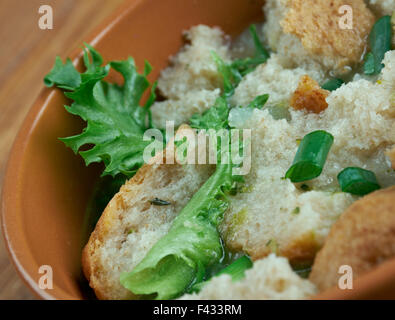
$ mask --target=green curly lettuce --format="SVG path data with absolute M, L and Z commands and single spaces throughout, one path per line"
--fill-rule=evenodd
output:
M 114 61 L 104 66 L 102 57 L 95 49 L 86 44 L 87 49 L 84 50 L 84 63 L 87 70 L 83 73 L 79 73 L 74 67 L 70 59 L 66 60 L 64 65 L 59 57 L 57 57 L 53 68 L 43 81 L 48 87 L 55 86 L 68 91 L 64 95 L 74 102 L 69 106 L 65 106 L 67 111 L 82 118 L 87 124 L 82 133 L 77 135 L 60 139 L 76 153 L 80 154 L 88 165 L 95 162 L 103 162 L 105 166 L 102 175 L 116 176 L 119 172 L 130 178 L 143 164 L 143 151 L 150 141 L 143 141 L 143 135 L 145 130 L 151 127 L 150 120 L 150 107 L 155 99 L 155 83 L 152 87 L 150 97 L 145 105 L 141 107 L 140 102 L 144 93 L 151 86 L 147 79 L 152 67 L 146 62 L 143 75 L 138 73 L 133 57 L 123 61 Z M 103 80 L 108 74 L 111 68 L 120 73 L 124 80 L 123 85 L 109 83 Z M 89 148 L 81 151 L 82 146 L 86 146 Z

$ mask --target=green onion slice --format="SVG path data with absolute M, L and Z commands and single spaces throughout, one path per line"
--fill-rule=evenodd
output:
M 319 130 L 310 133 L 303 138 L 300 144 L 292 165 L 284 176 L 294 182 L 301 182 L 313 179 L 317 177 L 321 174 L 329 152 L 334 140 L 333 136 L 329 133 L 323 130 Z
M 382 16 L 374 25 L 370 33 L 369 38 L 369 43 L 371 51 L 367 56 L 365 60 L 364 70 L 365 74 L 379 74 L 384 66 L 382 62 L 384 58 L 386 52 L 391 50 L 392 42 L 392 35 L 391 16 Z
M 343 192 L 350 193 L 356 195 L 365 195 L 381 188 L 377 181 L 375 174 L 371 171 L 356 167 L 348 167 L 339 173 L 337 177 L 339 183 Z
M 328 81 L 322 85 L 322 88 L 329 91 L 333 91 L 341 87 L 344 82 L 343 80 L 338 78 L 335 78 Z
M 215 277 L 225 274 L 226 274 L 230 275 L 233 281 L 237 281 L 243 279 L 245 275 L 245 271 L 253 266 L 253 264 L 249 257 L 245 256 L 242 256 L 242 257 L 236 260 L 232 263 L 223 269 L 214 276 Z M 209 280 L 197 283 L 190 288 L 189 292 L 193 292 L 198 293 L 209 281 Z

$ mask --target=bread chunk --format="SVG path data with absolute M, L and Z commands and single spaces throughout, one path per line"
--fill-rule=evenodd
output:
M 382 190 L 380 190 L 368 195 L 357 201 L 345 212 L 333 226 L 326 240 L 323 248 L 317 255 L 310 275 L 310 279 L 321 291 L 337 285 L 340 276 L 338 272 L 340 266 L 344 265 L 348 265 L 352 267 L 353 275 L 354 279 L 365 273 L 386 260 L 395 256 L 395 186 Z
M 325 66 L 333 66 L 333 69 L 341 73 L 348 71 L 347 67 L 360 62 L 367 43 L 367 37 L 375 21 L 374 15 L 366 6 L 363 0 L 288 0 L 286 6 L 288 10 L 284 19 L 280 22 L 284 32 L 292 34 L 298 37 L 307 51 L 312 54 L 321 57 L 322 61 Z M 353 24 L 352 29 L 342 29 L 339 25 L 339 21 L 340 15 L 338 11 L 342 5 L 348 5 L 352 7 L 353 19 Z
M 212 52 L 216 52 L 224 61 L 230 62 L 230 53 L 229 42 L 224 34 L 219 28 L 202 25 L 198 25 L 185 32 L 184 35 L 188 43 L 174 56 L 170 60 L 170 66 L 161 72 L 158 82 L 158 88 L 165 101 L 155 102 L 151 107 L 154 123 L 161 128 L 165 128 L 165 121 L 173 120 L 176 126 L 187 123 L 190 117 L 195 113 L 201 113 L 212 106 L 217 98 L 220 94 L 222 87 L 222 77 L 218 71 L 216 64 L 212 57 Z

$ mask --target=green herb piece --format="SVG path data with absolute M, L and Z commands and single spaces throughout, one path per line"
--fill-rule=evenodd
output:
M 256 27 L 255 25 L 251 25 L 249 28 L 250 33 L 253 39 L 255 48 L 255 53 L 254 57 L 250 58 L 241 59 L 235 60 L 232 64 L 232 68 L 236 69 L 240 73 L 242 77 L 253 71 L 259 64 L 265 63 L 270 56 L 266 49 L 263 46 L 257 34 Z
M 160 198 L 155 198 L 152 200 L 150 200 L 150 203 L 157 206 L 164 206 L 171 205 L 171 203 L 167 201 L 159 199 Z
M 341 79 L 335 78 L 328 81 L 322 85 L 322 88 L 329 91 L 334 91 L 342 86 L 343 83 L 344 85 L 344 81 Z
M 300 213 L 300 207 L 296 207 L 292 212 L 292 214 L 296 215 Z
M 151 66 L 146 62 L 144 74 L 138 74 L 133 58 L 122 61 L 115 61 L 102 67 L 103 60 L 100 54 L 90 46 L 86 44 L 87 48 L 84 52 L 85 73 L 80 74 L 68 59 L 63 66 L 59 58 L 56 58 L 55 66 L 45 78 L 44 82 L 48 86 L 55 85 L 62 89 L 71 90 L 64 95 L 74 101 L 71 106 L 64 107 L 70 113 L 79 116 L 88 123 L 82 133 L 78 135 L 60 139 L 76 153 L 78 153 L 84 158 L 86 165 L 96 162 L 103 162 L 105 166 L 102 176 L 109 175 L 114 176 L 121 173 L 128 177 L 133 176 L 143 163 L 143 151 L 150 141 L 143 141 L 144 130 L 149 129 L 150 107 L 155 99 L 154 85 L 147 103 L 143 106 L 139 105 L 144 93 L 150 86 L 147 76 L 151 70 Z M 124 80 L 124 85 L 111 84 L 102 80 L 108 75 L 110 68 L 120 73 Z M 88 150 L 79 151 L 82 146 L 90 146 Z
M 292 165 L 284 176 L 294 182 L 301 182 L 313 179 L 319 176 L 322 171 L 334 139 L 330 133 L 322 130 L 318 130 L 306 135 L 302 140 L 300 144 Z
M 269 96 L 268 94 L 264 94 L 264 95 L 257 96 L 247 107 L 248 108 L 253 108 L 262 109 L 265 105 L 269 98 Z
M 369 38 L 369 43 L 371 52 L 366 56 L 365 60 L 364 69 L 364 73 L 370 75 L 375 74 L 379 74 L 384 66 L 382 62 L 384 58 L 386 52 L 391 50 L 392 42 L 392 35 L 391 16 L 383 16 L 375 23 L 370 33 Z
M 212 52 L 212 56 L 217 65 L 218 70 L 222 76 L 224 85 L 224 97 L 229 98 L 234 94 L 234 91 L 244 76 L 253 71 L 259 65 L 266 62 L 269 57 L 269 54 L 263 46 L 257 34 L 255 25 L 250 25 L 250 32 L 254 42 L 255 48 L 255 54 L 253 58 L 238 59 L 229 64 L 225 63 L 215 52 Z
M 381 188 L 377 181 L 375 174 L 371 171 L 356 167 L 348 167 L 340 172 L 337 177 L 339 183 L 343 192 L 350 193 L 356 195 L 365 195 Z
M 224 274 L 230 275 L 233 281 L 238 281 L 244 278 L 245 276 L 245 271 L 249 269 L 253 266 L 253 264 L 249 257 L 245 256 L 242 256 L 242 257 L 236 260 L 216 274 L 214 277 L 217 277 Z M 197 283 L 190 288 L 188 292 L 191 293 L 197 293 L 201 291 L 201 289 L 212 279 L 209 279 L 209 280 Z

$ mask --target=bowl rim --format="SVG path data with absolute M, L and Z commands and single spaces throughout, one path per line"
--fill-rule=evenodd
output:
M 0 210 L 1 226 L 5 247 L 11 261 L 19 276 L 25 284 L 38 299 L 55 300 L 60 298 L 45 291 L 40 289 L 35 281 L 25 269 L 14 250 L 12 241 L 9 235 L 9 228 L 7 223 L 9 212 L 13 210 L 10 204 L 14 203 L 17 196 L 17 187 L 15 181 L 17 175 L 16 170 L 11 170 L 20 167 L 24 155 L 27 142 L 25 138 L 36 126 L 38 120 L 56 93 L 55 89 L 44 87 L 41 91 L 28 111 L 20 127 L 12 145 L 5 168 L 4 175 L 1 198 L 1 206 Z M 344 299 L 361 299 L 372 298 L 372 288 L 374 293 L 380 292 L 380 289 L 390 289 L 395 282 L 395 257 L 386 261 L 365 274 L 355 279 L 357 290 L 342 290 L 336 287 L 324 291 L 313 296 L 312 299 L 317 300 Z M 146 0 L 127 0 L 122 3 L 89 34 L 88 34 L 86 42 L 94 46 L 111 30 L 113 26 L 121 22 L 133 10 Z M 69 55 L 75 66 L 80 62 L 84 51 L 80 48 L 74 48 Z M 62 299 L 74 299 L 76 298 L 64 292 Z

